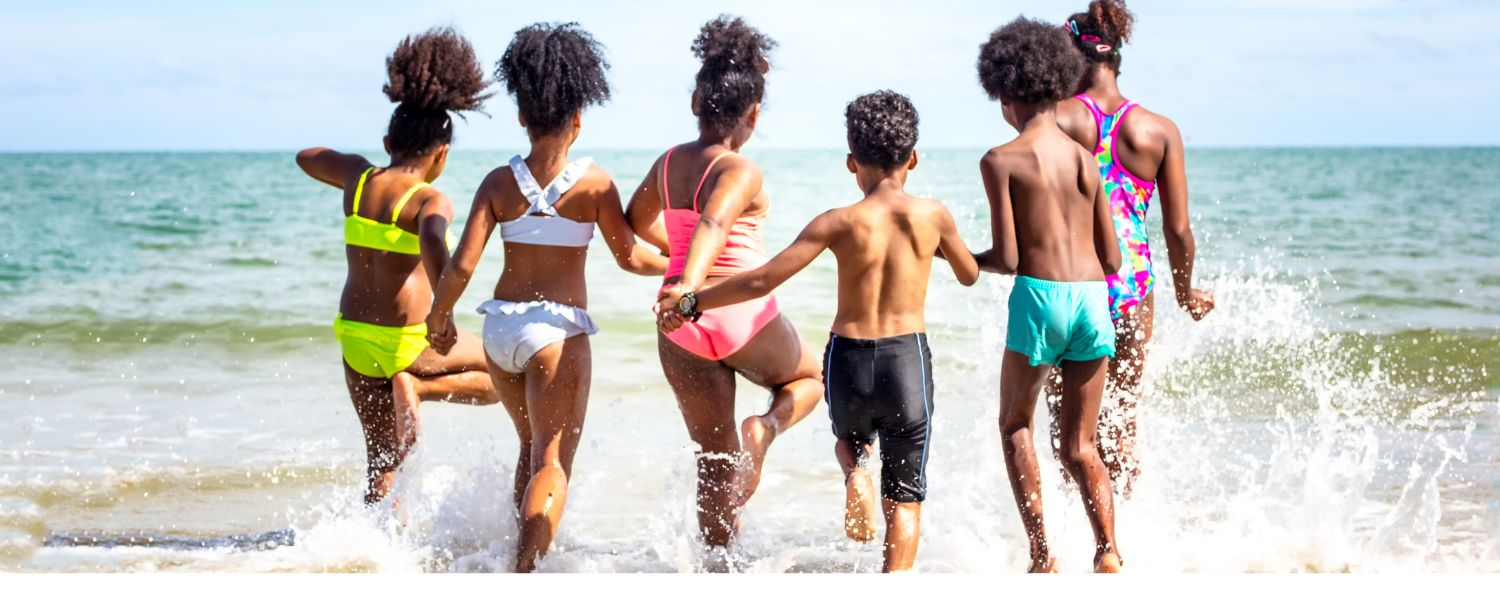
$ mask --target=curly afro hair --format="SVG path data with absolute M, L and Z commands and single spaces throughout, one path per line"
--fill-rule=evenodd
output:
M 604 56 L 604 47 L 578 24 L 571 22 L 562 24 L 537 23 L 519 30 L 496 66 L 495 76 L 516 100 L 520 114 L 533 137 L 558 132 L 565 127 L 573 115 L 592 105 L 602 104 L 611 97 L 606 75 L 609 65 Z
M 1086 12 L 1072 14 L 1065 25 L 1075 46 L 1090 63 L 1106 64 L 1118 74 L 1121 61 L 1120 47 L 1129 41 L 1134 21 L 1134 15 L 1126 6 L 1124 0 L 1092 0 Z
M 1075 92 L 1085 68 L 1085 62 L 1072 45 L 1063 29 L 1035 20 L 1021 17 L 993 32 L 988 41 L 981 45 L 978 61 L 978 74 L 981 85 L 992 99 L 1029 104 L 1060 101 Z
M 700 129 L 712 132 L 729 134 L 736 130 L 744 114 L 764 97 L 765 75 L 770 69 L 768 54 L 777 45 L 774 40 L 747 24 L 742 18 L 722 14 L 704 25 L 692 45 L 692 52 L 703 62 L 696 76 Z
M 451 141 L 453 129 L 449 113 L 479 112 L 483 102 L 494 94 L 485 92 L 491 83 L 485 81 L 483 71 L 469 42 L 450 27 L 431 29 L 421 34 L 404 38 L 386 61 L 388 80 L 382 90 L 391 101 L 398 104 L 391 117 L 388 132 L 392 153 L 397 156 L 417 156 L 424 155 Z
M 903 166 L 910 160 L 918 138 L 919 115 L 907 96 L 888 90 L 882 90 L 860 96 L 848 104 L 845 112 L 848 143 L 853 159 L 860 164 L 887 170 Z

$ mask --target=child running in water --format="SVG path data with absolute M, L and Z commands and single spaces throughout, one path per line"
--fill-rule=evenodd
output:
M 427 320 L 434 285 L 449 261 L 450 224 L 453 212 L 450 198 L 430 185 L 444 172 L 453 136 L 452 114 L 478 110 L 491 94 L 469 41 L 450 28 L 438 28 L 404 39 L 386 61 L 389 79 L 383 91 L 395 103 L 384 142 L 391 161 L 385 168 L 372 165 L 365 157 L 318 147 L 300 151 L 295 161 L 312 178 L 342 190 L 347 275 L 333 329 L 341 346 L 346 384 L 364 435 L 367 461 L 365 503 L 378 503 L 389 493 L 396 472 L 418 437 L 418 401 L 437 400 L 486 406 L 496 401 L 479 340 L 470 333 L 453 331 L 453 346 L 440 353 L 429 346 Z
M 701 291 L 669 287 L 656 307 L 663 330 L 671 331 L 708 310 L 761 298 L 812 262 L 825 249 L 833 250 L 839 269 L 838 309 L 824 356 L 825 397 L 837 439 L 835 453 L 846 477 L 846 532 L 853 540 L 868 541 L 874 538 L 874 494 L 871 480 L 863 464 L 876 437 L 881 440 L 881 489 L 885 520 L 884 571 L 910 570 L 917 550 L 933 404 L 931 355 L 925 334 L 924 306 L 933 256 L 950 256 L 953 271 L 962 285 L 973 285 L 980 269 L 957 232 L 954 219 L 939 201 L 908 196 L 903 187 L 910 170 L 916 167 L 917 111 L 906 97 L 888 90 L 860 96 L 846 108 L 849 154 L 846 163 L 866 197 L 852 205 L 827 211 L 812 221 L 791 246 L 757 269 L 742 273 Z
M 531 25 L 518 31 L 497 65 L 496 75 L 517 102 L 520 123 L 530 139 L 529 152 L 490 172 L 478 189 L 457 251 L 441 275 L 427 325 L 433 348 L 444 352 L 456 342 L 451 311 L 468 284 L 490 238 L 497 228 L 504 245 L 504 267 L 491 298 L 477 308 L 485 316 L 483 346 L 493 384 L 515 425 L 519 441 L 514 496 L 520 522 L 515 570 L 531 572 L 551 545 L 566 507 L 569 483 L 585 417 L 591 379 L 592 354 L 589 338 L 599 330 L 587 312 L 586 254 L 597 227 L 618 267 L 638 275 L 661 275 L 667 259 L 635 241 L 611 176 L 587 158 L 573 159 L 569 151 L 581 132 L 583 111 L 610 98 L 604 48 L 576 23 Z
M 1052 365 L 1061 368 L 1063 384 L 1060 405 L 1061 450 L 1063 466 L 1080 485 L 1085 507 L 1095 538 L 1095 571 L 1117 572 L 1122 562 L 1114 537 L 1112 488 L 1096 446 L 1096 430 L 1108 359 L 1115 353 L 1115 338 L 1104 275 L 1118 271 L 1121 259 L 1110 210 L 1093 156 L 1058 129 L 1056 103 L 1068 97 L 1082 74 L 1084 63 L 1061 28 L 1022 17 L 995 31 L 980 49 L 977 74 L 988 96 L 1001 101 L 1004 117 L 1021 135 L 987 152 L 979 167 L 990 204 L 994 248 L 975 256 L 984 270 L 1018 274 L 1008 302 L 1009 319 L 1000 382 L 1000 427 L 1008 475 L 1030 544 L 1031 572 L 1057 571 L 1045 534 L 1032 418 L 1038 393 Z

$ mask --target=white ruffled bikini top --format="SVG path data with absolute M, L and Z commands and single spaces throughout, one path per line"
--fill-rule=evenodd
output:
M 520 154 L 508 161 L 519 188 L 531 204 L 524 215 L 516 219 L 500 223 L 501 238 L 507 242 L 538 245 L 570 247 L 586 247 L 594 235 L 594 224 L 579 222 L 560 216 L 554 207 L 558 200 L 580 180 L 592 165 L 592 158 L 582 158 L 569 165 L 551 182 L 544 187 L 540 187 Z

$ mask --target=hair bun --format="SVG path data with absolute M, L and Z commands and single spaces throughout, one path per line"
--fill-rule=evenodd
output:
M 484 79 L 484 74 L 471 45 L 465 38 L 450 27 L 432 28 L 422 34 L 405 37 L 386 61 L 388 80 L 382 90 L 391 101 L 423 111 L 443 111 L 448 112 L 479 111 L 483 103 L 493 93 L 484 93 L 491 83 Z
M 721 15 L 705 24 L 692 45 L 692 50 L 697 57 L 702 60 L 704 69 L 713 70 L 751 70 L 763 76 L 770 68 L 768 54 L 777 45 L 774 40 L 747 24 L 742 18 Z
M 1117 47 L 1127 42 L 1130 38 L 1134 17 L 1133 13 L 1126 7 L 1124 0 L 1093 0 L 1089 6 L 1088 12 L 1095 25 L 1099 28 L 1105 39 L 1111 41 Z

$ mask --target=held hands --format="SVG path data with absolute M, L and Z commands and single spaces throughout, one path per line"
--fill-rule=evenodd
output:
M 457 328 L 450 313 L 433 310 L 429 315 L 427 321 L 427 339 L 432 348 L 441 355 L 446 355 L 457 342 Z
M 1192 288 L 1185 294 L 1179 294 L 1177 298 L 1179 304 L 1195 321 L 1200 320 L 1215 308 L 1215 302 L 1213 294 L 1206 290 Z
M 658 329 L 663 333 L 670 333 L 681 327 L 686 322 L 686 318 L 677 308 L 684 293 L 688 290 L 679 286 L 663 287 L 659 292 L 657 302 L 653 307 L 653 311 L 657 316 Z

